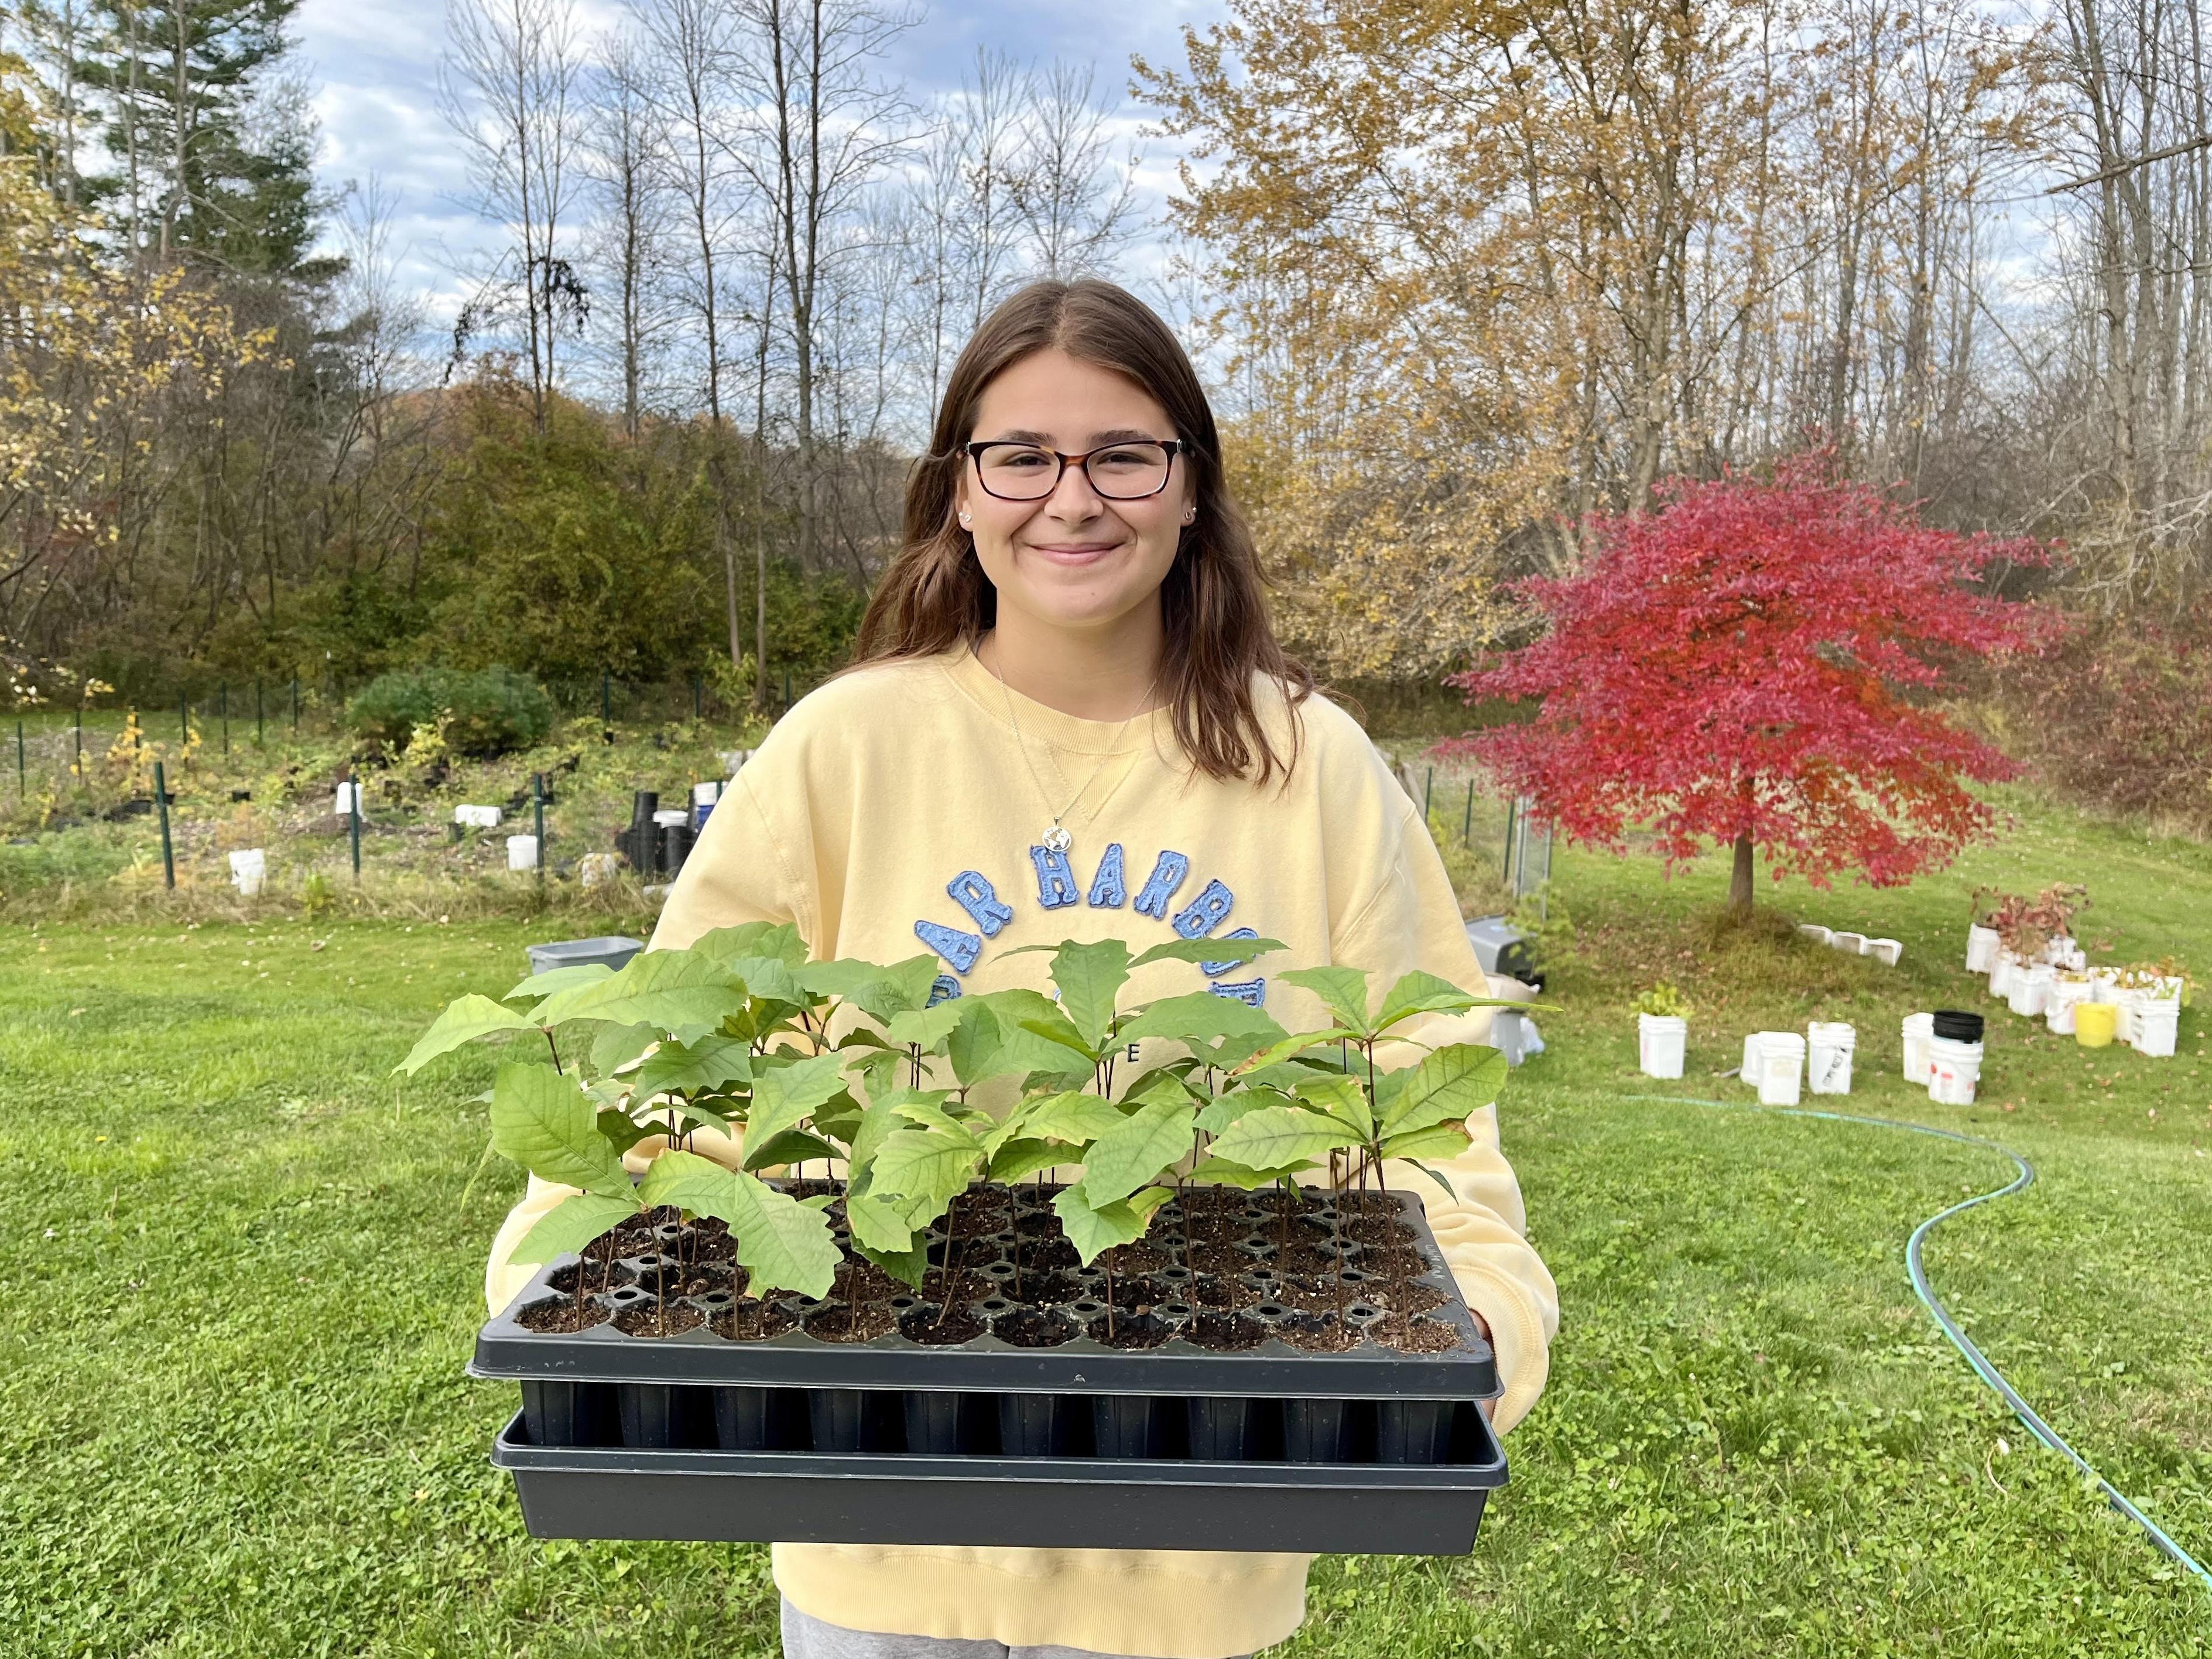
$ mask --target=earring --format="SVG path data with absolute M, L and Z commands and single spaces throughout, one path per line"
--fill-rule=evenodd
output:
M 963 511 L 957 514 L 957 522 L 962 529 L 969 529 L 971 525 L 971 519 L 969 513 Z
M 1186 508 L 1182 515 L 1182 521 L 1186 526 L 1194 523 L 1196 516 L 1196 510 L 1194 507 Z

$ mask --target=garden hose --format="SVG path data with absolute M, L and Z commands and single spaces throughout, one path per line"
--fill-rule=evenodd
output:
M 2103 1494 L 2110 1506 L 2137 1525 L 2161 1552 L 2212 1590 L 2212 1573 L 2099 1473 L 2025 1401 L 1961 1328 L 1931 1289 L 1923 1259 L 1923 1243 L 1939 1224 L 1979 1205 L 2024 1191 L 2035 1180 L 2033 1167 L 2019 1153 L 1994 1141 L 1948 1129 L 1901 1121 L 1818 1109 L 1767 1107 L 1686 1097 L 1638 1095 L 1626 1097 L 1632 1100 L 1697 1105 L 1873 1126 L 1948 1139 L 1997 1152 L 2012 1162 L 2018 1172 L 2010 1183 L 1957 1202 L 1922 1221 L 1910 1236 L 1905 1254 L 1915 1293 L 1978 1376 L 1999 1395 L 2033 1436 L 2066 1459 Z

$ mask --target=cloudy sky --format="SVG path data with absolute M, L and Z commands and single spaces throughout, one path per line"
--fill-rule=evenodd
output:
M 406 286 L 449 295 L 457 289 L 454 264 L 485 233 L 465 204 L 465 183 L 457 145 L 436 109 L 436 74 L 445 33 L 446 0 L 307 0 L 295 19 L 301 69 L 312 85 L 321 131 L 320 172 L 327 187 L 374 179 L 395 208 L 391 245 Z M 1092 64 L 1101 94 L 1121 96 L 1131 53 L 1180 64 L 1180 28 L 1186 21 L 1201 25 L 1219 15 L 1215 0 L 1125 0 L 1110 9 L 978 0 L 960 6 L 939 2 L 885 62 L 886 76 L 905 81 L 917 102 L 957 87 L 980 46 L 998 46 L 1019 58 Z M 1146 177 L 1161 187 L 1171 177 L 1173 160 L 1160 140 L 1146 143 Z M 604 26 L 619 20 L 620 0 L 583 0 L 586 17 Z

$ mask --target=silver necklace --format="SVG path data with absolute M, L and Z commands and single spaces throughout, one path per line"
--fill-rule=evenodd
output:
M 1062 808 L 1051 813 L 1050 826 L 1040 838 L 1039 844 L 1064 854 L 1072 845 L 1072 836 L 1061 822 L 1097 781 L 1115 753 L 1115 746 L 1135 717 L 1148 708 L 1158 685 L 1157 674 L 1134 710 L 1115 728 L 1097 765 Z M 1051 795 L 1046 789 L 1029 753 L 1007 684 L 996 668 L 988 662 L 983 664 L 1000 685 L 1009 720 L 1016 738 L 1018 749 L 1040 798 L 1050 810 Z M 979 650 L 972 653 L 981 661 Z

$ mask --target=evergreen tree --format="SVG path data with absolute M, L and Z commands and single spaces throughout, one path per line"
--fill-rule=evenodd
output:
M 159 264 L 193 256 L 242 274 L 324 277 L 337 267 L 307 257 L 315 235 L 318 204 L 312 179 L 313 128 L 301 90 L 283 77 L 286 29 L 300 0 L 109 0 L 96 52 L 82 67 L 82 81 L 100 95 L 114 171 L 86 182 L 87 195 L 102 204 L 137 257 Z

